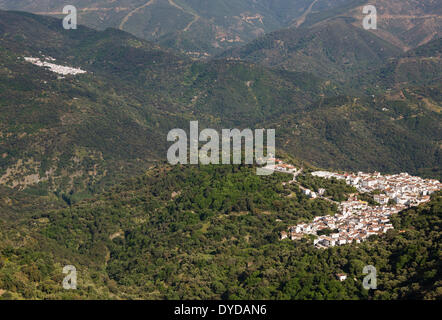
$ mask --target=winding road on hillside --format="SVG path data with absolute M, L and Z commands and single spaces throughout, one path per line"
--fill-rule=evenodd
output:
M 119 29 L 122 30 L 123 30 L 124 26 L 127 22 L 130 17 L 134 14 L 140 10 L 153 4 L 157 0 L 151 0 L 141 6 L 136 8 L 130 12 L 125 16 L 120 24 Z
M 183 29 L 183 32 L 187 32 L 193 24 L 199 20 L 200 18 L 200 16 L 190 11 L 186 10 L 182 7 L 178 5 L 172 0 L 168 0 L 170 5 L 171 5 L 182 11 L 191 15 L 194 17 L 192 21 Z
M 193 20 L 188 23 L 188 25 L 181 31 L 186 32 L 190 29 L 192 25 L 200 19 L 200 16 L 196 14 L 195 13 L 185 9 L 179 5 L 177 4 L 172 0 L 168 0 L 169 4 L 174 7 L 184 12 L 193 16 Z M 132 15 L 145 8 L 149 6 L 150 6 L 156 2 L 156 0 L 149 0 L 148 2 L 139 7 L 138 7 L 131 11 L 125 16 L 120 24 L 119 29 L 122 30 L 124 29 L 124 26 L 131 17 Z
M 311 13 L 313 6 L 320 0 L 314 0 L 307 9 L 302 15 L 302 16 L 297 19 L 296 20 L 292 25 L 293 25 L 297 28 L 303 24 L 305 22 L 307 15 Z

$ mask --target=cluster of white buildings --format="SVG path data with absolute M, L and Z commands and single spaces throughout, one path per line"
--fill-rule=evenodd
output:
M 416 176 L 412 176 L 407 173 L 402 173 L 394 175 L 382 175 L 378 172 L 372 173 L 366 173 L 360 172 L 356 174 L 350 173 L 341 174 L 337 173 L 322 171 L 312 172 L 313 176 L 328 178 L 334 178 L 347 181 L 346 183 L 355 187 L 359 192 L 364 193 L 375 191 L 380 191 L 381 193 L 373 196 L 375 201 L 382 205 L 388 204 L 390 199 L 398 204 L 410 206 L 414 206 L 430 200 L 430 195 L 442 188 L 442 184 L 438 180 L 424 179 Z
M 307 223 L 289 227 L 288 232 L 281 232 L 281 239 L 288 238 L 292 240 L 300 239 L 305 235 L 311 234 L 318 237 L 314 240 L 314 245 L 319 248 L 323 248 L 352 243 L 359 243 L 370 236 L 383 234 L 393 227 L 389 219 L 390 215 L 398 212 L 404 209 L 404 205 L 370 207 L 366 202 L 352 199 L 340 204 L 340 213 L 333 216 L 329 215 L 328 216 L 316 217 L 312 223 Z M 330 234 L 317 236 L 318 232 L 322 230 L 331 230 Z
M 29 62 L 37 66 L 42 67 L 48 68 L 49 70 L 53 72 L 64 76 L 65 75 L 74 75 L 86 73 L 86 71 L 76 68 L 69 67 L 55 64 L 50 62 L 48 62 L 45 60 L 51 61 L 55 61 L 55 59 L 50 57 L 45 57 L 43 61 L 39 58 L 28 57 L 24 57 L 25 61 Z
M 379 189 L 382 193 L 374 196 L 374 200 L 380 204 L 379 206 L 369 206 L 367 202 L 361 201 L 354 197 L 339 204 L 339 215 L 317 217 L 310 223 L 305 223 L 290 227 L 285 231 L 281 233 L 281 239 L 288 238 L 292 240 L 300 239 L 305 235 L 315 235 L 314 245 L 318 248 L 324 248 L 351 243 L 359 243 L 372 235 L 380 235 L 393 228 L 389 218 L 392 214 L 397 213 L 408 207 L 417 205 L 430 200 L 430 194 L 441 189 L 442 185 L 439 181 L 410 176 L 406 173 L 383 176 L 379 173 L 368 174 L 360 172 L 356 174 L 340 174 L 322 171 L 311 173 L 317 177 L 341 179 L 354 186 L 361 192 L 370 192 Z M 389 205 L 390 198 L 395 201 L 395 205 Z M 322 234 L 322 230 L 328 230 L 327 234 Z

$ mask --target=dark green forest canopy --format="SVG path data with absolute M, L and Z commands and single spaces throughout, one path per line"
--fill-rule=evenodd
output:
M 81 26 L 75 33 L 62 30 L 60 20 L 23 13 L 0 11 L 0 177 L 4 177 L 0 189 L 0 297 L 4 299 L 118 298 L 173 299 L 440 299 L 442 294 L 441 271 L 441 194 L 433 194 L 431 202 L 402 212 L 392 218 L 395 229 L 357 245 L 346 245 L 325 250 L 314 249 L 310 237 L 299 241 L 279 240 L 280 232 L 295 224 L 337 212 L 336 206 L 323 199 L 309 200 L 295 184 L 282 185 L 292 176 L 280 174 L 259 178 L 252 166 L 169 166 L 162 163 L 166 158 L 168 130 L 175 128 L 188 128 L 190 120 L 199 120 L 201 128 L 276 128 L 278 154 L 287 152 L 297 167 L 303 166 L 306 174 L 299 176 L 300 184 L 311 189 L 326 188 L 327 196 L 340 202 L 355 190 L 341 181 L 318 179 L 308 174 L 315 166 L 333 170 L 357 170 L 396 173 L 404 171 L 440 179 L 441 103 L 440 61 L 441 41 L 437 40 L 404 54 L 373 35 L 363 35 L 378 48 L 386 48 L 380 57 L 376 50 L 367 50 L 364 41 L 353 42 L 352 50 L 363 53 L 355 59 L 341 60 L 345 46 L 334 41 L 341 33 L 359 39 L 361 32 L 342 19 L 331 21 L 338 31 L 327 37 L 327 23 L 306 34 L 290 30 L 271 34 L 244 47 L 249 61 L 222 59 L 197 61 L 115 29 L 98 32 Z M 293 69 L 292 59 L 287 60 L 282 71 L 278 62 L 266 67 L 258 64 L 262 48 L 271 48 L 275 60 L 288 58 L 274 47 L 279 36 L 286 40 L 297 40 L 288 46 L 292 54 L 318 54 L 325 67 L 318 69 L 315 61 L 309 61 L 301 70 Z M 52 55 L 58 63 L 85 69 L 87 74 L 60 79 L 54 74 L 24 61 L 23 56 L 42 57 Z M 79 290 L 68 292 L 62 289 L 62 267 L 75 264 L 79 272 Z M 378 289 L 370 292 L 362 288 L 364 265 L 375 265 L 378 271 Z M 329 49 L 311 46 L 309 36 L 333 45 Z M 26 177 L 40 181 L 26 186 L 15 185 Z M 342 283 L 335 278 L 337 273 L 347 273 L 348 279 Z
M 311 221 L 315 215 L 333 214 L 337 208 L 323 200 L 308 200 L 295 185 L 281 185 L 291 176 L 278 173 L 268 177 L 256 176 L 253 168 L 246 166 L 165 167 L 161 166 L 123 184 L 91 201 L 85 201 L 68 209 L 49 211 L 26 216 L 13 226 L 6 220 L 1 220 L 0 287 L 8 292 L 8 297 L 45 298 L 99 298 L 194 299 L 369 299 L 440 298 L 441 195 L 434 194 L 430 203 L 400 213 L 392 219 L 395 229 L 380 237 L 374 237 L 360 245 L 346 245 L 325 250 L 315 249 L 309 239 L 299 241 L 279 240 L 279 232 L 301 221 Z M 71 263 L 80 270 L 79 289 L 73 293 L 61 290 L 61 267 Z M 370 292 L 362 288 L 363 267 L 370 264 L 376 266 L 378 273 L 378 289 Z M 336 278 L 336 273 L 346 273 L 349 278 L 341 283 Z

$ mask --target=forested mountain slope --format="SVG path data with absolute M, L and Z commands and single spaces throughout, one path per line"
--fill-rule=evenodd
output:
M 165 160 L 167 148 L 166 133 L 173 128 L 187 128 L 191 119 L 201 120 L 202 126 L 220 127 L 251 126 L 264 119 L 275 118 L 287 110 L 301 109 L 315 100 L 317 95 L 330 91 L 335 92 L 336 88 L 311 75 L 279 72 L 246 63 L 225 61 L 205 63 L 193 63 L 187 59 L 121 31 L 110 29 L 100 32 L 81 27 L 77 30 L 63 30 L 60 20 L 21 13 L 0 11 L 0 67 L 0 130 L 2 139 L 0 145 L 0 178 L 3 185 L 20 188 L 34 186 L 43 192 L 49 190 L 67 193 L 88 190 L 93 193 L 96 183 L 116 182 L 119 177 L 145 170 L 152 161 Z M 88 73 L 62 76 L 25 61 L 25 57 L 48 59 L 54 58 L 57 65 L 80 68 Z
M 441 158 L 440 149 L 441 125 L 440 104 L 441 90 L 440 86 L 428 88 L 403 89 L 398 91 L 399 97 L 392 93 L 384 95 L 363 98 L 342 96 L 337 98 L 325 99 L 307 110 L 283 115 L 280 120 L 267 122 L 262 126 L 275 127 L 278 132 L 278 145 L 283 147 L 286 151 L 308 161 L 320 167 L 331 168 L 338 167 L 353 170 L 362 170 L 369 171 L 375 168 L 383 172 L 391 172 L 408 171 L 416 174 L 424 171 L 433 170 L 432 176 L 436 178 L 440 178 Z
M 157 159 L 161 150 L 161 137 L 157 134 L 156 123 L 165 117 L 153 102 L 145 99 L 144 103 L 122 90 L 126 85 L 111 78 L 112 72 L 122 76 L 130 71 L 123 67 L 127 65 L 118 55 L 135 57 L 140 55 L 145 65 L 154 59 L 171 61 L 167 52 L 144 43 L 145 47 L 137 48 L 140 42 L 131 36 L 123 34 L 121 38 L 110 35 L 113 31 L 100 33 L 82 28 L 76 33 L 63 32 L 58 20 L 50 19 L 29 15 L 0 12 L 1 48 L 0 114 L 1 118 L 1 183 L 13 187 L 37 186 L 43 191 L 49 189 L 66 193 L 72 190 L 86 190 L 93 187 L 96 182 L 103 180 L 113 181 L 117 175 L 123 175 Z M 43 57 L 43 55 L 54 57 L 58 64 L 87 69 L 87 74 L 61 76 L 25 61 L 23 57 Z M 107 50 L 101 50 L 99 46 L 88 49 L 102 40 Z M 174 117 L 168 115 L 167 123 L 173 125 Z M 133 71 L 138 67 L 134 58 L 134 64 L 128 64 Z M 88 54 L 87 63 L 78 52 Z
M 298 178 L 311 179 L 309 172 L 317 168 L 393 172 L 405 171 L 440 179 L 441 118 L 440 39 L 431 41 L 404 53 L 402 45 L 356 27 L 349 16 L 337 17 L 333 10 L 321 17 L 321 10 L 330 9 L 331 1 L 298 1 L 294 11 L 286 10 L 287 0 L 241 2 L 271 8 L 279 18 L 293 28 L 268 35 L 237 51 L 249 49 L 248 61 L 223 58 L 200 62 L 115 28 L 97 31 L 81 26 L 76 30 L 63 30 L 61 20 L 27 13 L 0 11 L 0 298 L 5 299 L 120 299 L 441 299 L 440 251 L 441 194 L 432 194 L 432 202 L 399 213 L 391 219 L 396 229 L 362 243 L 317 250 L 309 238 L 294 242 L 278 240 L 280 232 L 295 224 L 338 211 L 335 203 L 323 199 L 309 200 L 297 184 L 282 184 L 294 178 L 290 175 L 257 176 L 253 166 L 171 166 L 166 164 L 167 134 L 173 128 L 187 129 L 191 120 L 198 120 L 201 128 L 276 128 L 277 154 L 305 171 Z M 102 28 L 108 19 L 122 20 L 109 12 L 126 15 L 142 5 L 125 21 L 124 30 L 155 5 L 133 1 L 124 8 L 111 1 L 112 10 L 92 10 L 97 1 L 83 1 L 91 9 L 82 11 L 82 17 L 104 14 Z M 157 9 L 188 5 L 209 11 L 223 2 L 224 9 L 235 11 L 240 2 L 183 1 L 154 1 Z M 345 199 L 356 190 L 341 181 L 317 179 L 316 184 L 337 198 Z M 64 265 L 77 266 L 80 288 L 74 292 L 61 289 Z M 362 288 L 362 268 L 370 263 L 378 268 L 378 290 L 370 292 Z M 33 59 L 85 71 L 75 75 L 60 75 L 35 64 Z M 290 54 L 274 47 L 274 34 L 286 36 Z M 425 13 L 438 6 L 433 1 L 425 0 L 417 7 Z M 173 20 L 160 39 L 174 42 Z M 349 10 L 362 2 L 333 1 Z M 62 2 L 46 1 L 47 10 L 57 10 Z M 336 281 L 337 272 L 349 275 L 345 282 Z M 200 17 L 188 30 L 206 21 Z M 403 5 L 417 5 L 415 1 L 403 1 Z M 303 67 L 297 69 L 296 56 Z M 20 2 L 31 6 L 37 2 Z
M 309 72 L 313 74 L 335 80 L 344 81 L 359 73 L 373 71 L 386 60 L 401 53 L 400 49 L 373 34 L 353 25 L 354 20 L 350 18 L 339 18 L 320 23 L 308 28 L 293 28 L 276 31 L 258 39 L 240 48 L 227 52 L 223 56 L 259 63 L 270 67 L 281 68 L 292 71 L 298 71 Z
M 440 135 L 440 87 L 412 88 L 398 92 L 385 90 L 396 85 L 394 79 L 365 89 L 376 94 L 376 101 L 362 104 L 358 112 L 349 114 L 351 118 L 357 117 L 359 125 L 341 126 L 332 121 L 326 126 L 336 133 L 330 135 L 317 123 L 330 113 L 323 107 L 325 99 L 341 96 L 346 107 L 339 103 L 334 107 L 333 116 L 343 122 L 354 100 L 368 98 L 326 79 L 304 73 L 267 69 L 261 66 L 239 61 L 216 60 L 205 63 L 194 62 L 123 32 L 112 29 L 100 32 L 82 27 L 77 30 L 63 30 L 59 20 L 22 13 L 0 12 L 2 109 L 0 159 L 2 184 L 19 188 L 33 186 L 43 192 L 47 190 L 57 191 L 61 194 L 88 190 L 93 193 L 96 184 L 110 182 L 128 174 L 139 173 L 154 161 L 165 159 L 167 144 L 165 138 L 169 130 L 176 127 L 187 129 L 190 120 L 200 120 L 201 127 L 228 128 L 256 127 L 263 124 L 278 129 L 279 147 L 290 151 L 293 155 L 321 166 L 351 169 L 407 170 L 415 174 L 419 169 L 440 167 L 438 143 Z M 84 69 L 87 73 L 63 78 L 23 60 L 28 56 L 43 58 L 51 55 L 59 64 Z M 307 131 L 287 122 L 294 117 L 301 120 Z M 430 49 L 421 48 L 423 52 L 437 51 L 441 42 L 435 42 Z M 364 162 L 355 155 L 371 153 Z M 391 101 L 391 106 L 382 104 L 385 99 Z M 380 130 L 378 123 L 389 124 Z M 433 77 L 424 68 L 422 74 Z M 300 149 L 296 143 L 305 145 Z
M 335 212 L 336 207 L 326 200 L 308 200 L 296 185 L 281 186 L 291 176 L 280 174 L 264 177 L 256 176 L 254 168 L 240 166 L 164 167 L 160 166 L 135 179 L 129 181 L 90 201 L 84 202 L 65 210 L 37 211 L 32 215 L 24 215 L 12 224 L 8 220 L 0 219 L 0 288 L 3 298 L 47 298 L 52 299 L 71 298 L 220 299 L 434 299 L 441 298 L 440 251 L 441 196 L 436 194 L 430 203 L 400 213 L 393 217 L 394 230 L 358 245 L 348 245 L 322 250 L 313 247 L 311 240 L 293 241 L 279 241 L 278 236 L 280 231 L 299 221 L 309 221 L 315 216 Z M 78 290 L 68 291 L 62 289 L 62 267 L 67 264 L 76 266 L 78 273 Z M 363 270 L 364 265 L 376 265 L 378 289 L 369 291 L 362 288 Z M 344 184 L 323 180 L 320 185 L 345 197 L 351 190 Z M 336 273 L 348 274 L 348 279 L 342 283 L 336 279 Z
M 381 81 L 387 86 L 399 88 L 401 87 L 414 86 L 436 86 L 441 83 L 442 71 L 442 62 L 441 58 L 442 50 L 442 38 L 439 38 L 432 41 L 425 45 L 421 46 L 402 55 L 391 59 L 384 65 L 379 73 L 382 79 Z

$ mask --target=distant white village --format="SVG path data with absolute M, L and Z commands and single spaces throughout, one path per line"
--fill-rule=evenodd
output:
M 348 185 L 353 185 L 360 193 L 368 193 L 376 191 L 372 198 L 380 205 L 370 206 L 367 202 L 358 200 L 357 195 L 353 195 L 345 202 L 337 203 L 339 213 L 333 216 L 329 215 L 315 218 L 312 223 L 304 223 L 289 227 L 287 231 L 281 232 L 281 239 L 299 240 L 306 235 L 315 235 L 314 245 L 318 248 L 323 248 L 352 243 L 359 243 L 371 236 L 382 234 L 393 228 L 389 218 L 393 214 L 397 213 L 409 207 L 413 207 L 430 200 L 430 195 L 441 189 L 442 185 L 438 180 L 424 179 L 404 173 L 393 175 L 382 175 L 377 172 L 371 174 L 360 172 L 356 174 L 350 173 L 341 174 L 323 171 L 312 172 L 313 176 L 329 179 L 334 178 L 345 181 Z M 298 170 L 293 166 L 285 164 L 280 159 L 276 159 L 275 171 L 293 173 L 294 179 L 290 183 L 296 182 L 296 176 L 303 170 Z M 331 201 L 323 196 L 325 189 L 320 189 L 316 192 L 299 186 L 304 194 L 311 198 L 322 198 Z
M 68 75 L 74 75 L 86 73 L 86 71 L 76 68 L 69 67 L 55 64 L 47 61 L 55 61 L 55 59 L 51 57 L 44 57 L 43 61 L 39 58 L 28 57 L 24 57 L 25 61 L 29 62 L 37 66 L 42 67 L 48 68 L 51 71 L 55 73 L 59 74 L 63 76 Z

